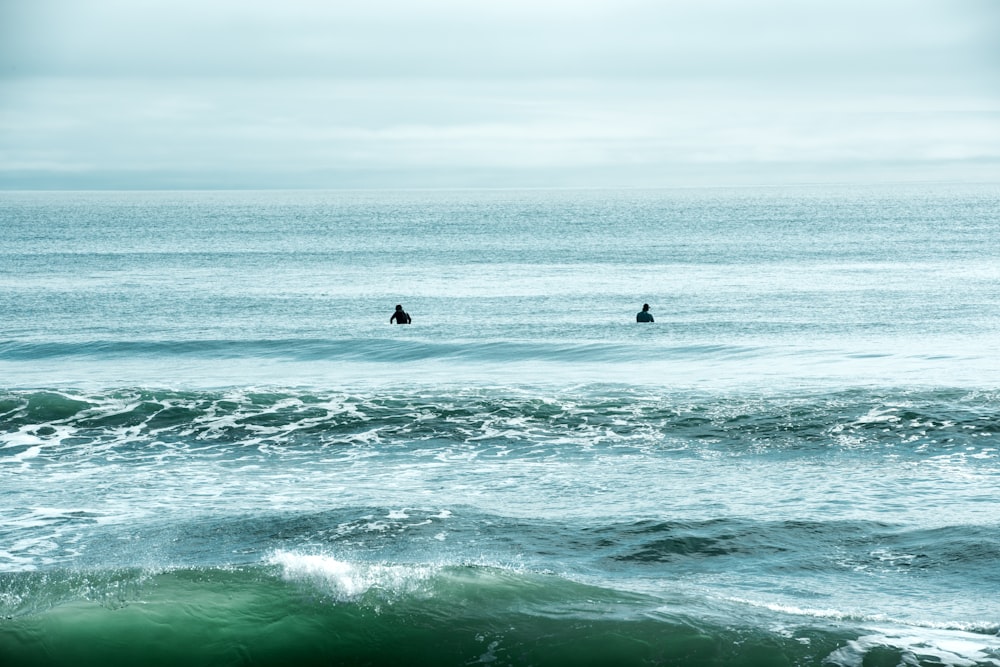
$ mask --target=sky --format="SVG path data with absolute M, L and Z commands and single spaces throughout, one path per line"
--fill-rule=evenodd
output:
M 365 0 L 0 0 L 0 189 L 650 187 L 861 182 L 1000 181 L 1000 0 Z

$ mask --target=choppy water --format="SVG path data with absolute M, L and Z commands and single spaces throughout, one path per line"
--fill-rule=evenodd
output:
M 1000 665 L 1000 188 L 930 187 L 723 190 L 268 193 L 5 193 L 0 204 L 0 621 L 0 664 L 327 664 Z M 408 328 L 387 324 L 394 303 L 403 303 L 415 320 Z M 641 303 L 651 303 L 655 325 L 633 322 Z

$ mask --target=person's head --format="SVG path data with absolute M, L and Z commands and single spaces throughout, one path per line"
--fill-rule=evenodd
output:
M 648 303 L 644 304 L 643 305 L 642 310 L 644 311 L 648 311 L 650 307 Z
M 398 304 L 395 306 L 395 310 L 398 311 L 402 311 L 402 305 Z

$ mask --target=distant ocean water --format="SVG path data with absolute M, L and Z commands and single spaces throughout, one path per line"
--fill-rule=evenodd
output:
M 6 192 L 0 201 L 0 665 L 951 665 L 1000 665 L 1000 186 L 925 186 L 653 190 L 257 192 Z M 388 324 L 397 302 L 414 317 L 409 327 Z M 642 303 L 650 303 L 655 324 L 634 322 Z

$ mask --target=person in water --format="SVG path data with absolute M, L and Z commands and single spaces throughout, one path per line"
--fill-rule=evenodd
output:
M 648 303 L 643 305 L 642 310 L 636 316 L 636 321 L 641 323 L 644 322 L 654 322 L 654 319 L 652 315 L 649 311 L 650 307 Z
M 403 324 L 411 324 L 411 318 L 403 309 L 401 305 L 395 305 L 395 311 L 390 318 L 390 323 Z

